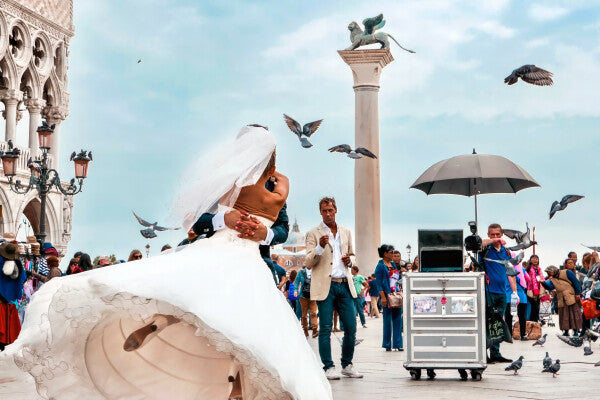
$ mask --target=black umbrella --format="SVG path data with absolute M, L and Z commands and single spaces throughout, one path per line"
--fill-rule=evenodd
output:
M 514 193 L 527 188 L 540 186 L 523 168 L 502 156 L 477 154 L 474 149 L 472 154 L 457 156 L 438 162 L 429 168 L 413 183 L 412 188 L 421 190 L 427 194 L 453 194 L 467 196 L 475 196 L 475 220 L 477 224 L 477 195 L 491 193 Z

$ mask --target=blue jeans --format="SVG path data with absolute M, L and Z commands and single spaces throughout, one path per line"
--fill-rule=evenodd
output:
M 355 342 L 356 330 L 356 310 L 354 300 L 350 292 L 347 282 L 331 282 L 329 293 L 326 299 L 317 302 L 319 314 L 319 354 L 325 371 L 334 366 L 331 354 L 331 333 L 333 321 L 333 312 L 335 308 L 339 315 L 340 322 L 344 327 L 344 333 L 342 345 L 341 367 L 343 368 L 352 363 Z
M 403 343 L 402 332 L 403 328 L 402 313 L 402 308 L 397 308 L 391 309 L 385 306 L 383 308 L 383 340 L 382 347 L 387 349 L 396 348 L 403 348 Z
M 364 310 L 362 302 L 362 297 L 361 299 L 358 295 L 357 298 L 354 299 L 356 311 L 357 315 L 358 314 L 362 325 L 365 325 L 366 323 L 364 314 Z

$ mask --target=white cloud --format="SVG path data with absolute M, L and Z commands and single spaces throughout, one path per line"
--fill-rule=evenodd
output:
M 554 6 L 548 6 L 540 4 L 535 4 L 530 7 L 529 14 L 532 19 L 543 22 L 555 20 L 564 16 L 570 11 L 564 7 Z
M 515 32 L 515 30 L 511 28 L 505 26 L 494 20 L 489 20 L 475 25 L 473 29 L 479 30 L 488 34 L 495 37 L 505 38 L 509 38 L 513 36 Z
M 539 38 L 531 40 L 525 43 L 525 47 L 532 49 L 541 47 L 546 46 L 551 43 L 550 42 L 550 38 L 546 37 L 541 37 L 543 38 Z

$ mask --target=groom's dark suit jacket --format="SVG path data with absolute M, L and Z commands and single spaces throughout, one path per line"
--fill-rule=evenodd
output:
M 274 234 L 271 244 L 272 245 L 283 243 L 287 240 L 289 232 L 289 221 L 286 209 L 287 209 L 287 202 L 279 212 L 277 219 L 271 227 Z M 207 238 L 211 237 L 215 232 L 213 228 L 212 219 L 215 215 L 210 213 L 204 213 L 194 224 L 192 228 L 197 235 L 203 235 Z M 270 258 L 270 245 L 260 245 L 259 248 L 261 255 L 273 275 L 274 280 L 277 285 L 277 278 L 274 267 Z M 269 191 L 273 191 L 274 187 L 273 183 L 268 180 L 265 186 Z

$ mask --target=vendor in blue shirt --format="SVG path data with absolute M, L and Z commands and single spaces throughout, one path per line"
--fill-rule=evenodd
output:
M 503 233 L 501 225 L 495 223 L 488 226 L 488 239 L 482 241 L 483 250 L 479 260 L 480 264 L 485 265 L 487 290 L 486 291 L 486 301 L 488 305 L 486 309 L 486 319 L 491 318 L 491 313 L 500 315 L 501 318 L 504 317 L 507 305 L 506 298 L 508 293 L 517 293 L 516 281 L 514 277 L 507 277 L 506 268 L 504 264 L 494 260 L 508 260 L 511 258 L 509 253 L 504 246 L 507 243 L 502 239 Z M 495 343 L 490 345 L 490 355 L 488 359 L 488 363 L 502 362 L 511 364 L 512 360 L 503 357 L 500 352 L 500 343 Z

